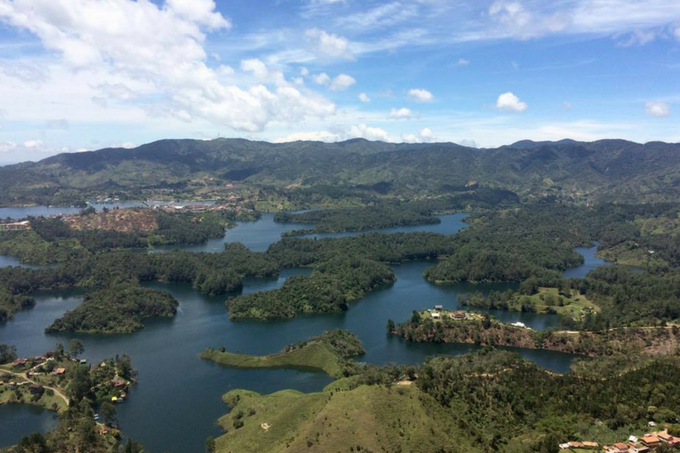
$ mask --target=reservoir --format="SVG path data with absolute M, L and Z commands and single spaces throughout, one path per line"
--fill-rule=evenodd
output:
M 0 326 L 0 343 L 15 344 L 21 356 L 42 354 L 59 342 L 66 344 L 72 338 L 79 338 L 85 346 L 85 356 L 93 362 L 127 352 L 139 373 L 138 384 L 130 390 L 128 402 L 118 406 L 118 417 L 124 434 L 141 443 L 152 453 L 201 453 L 206 437 L 222 434 L 215 421 L 229 410 L 220 400 L 226 391 L 240 388 L 267 393 L 289 388 L 306 392 L 319 391 L 332 380 L 326 374 L 294 370 L 236 370 L 201 360 L 197 355 L 206 348 L 224 346 L 228 351 L 262 355 L 277 352 L 287 345 L 335 328 L 348 329 L 359 336 L 368 352 L 355 360 L 378 364 L 415 364 L 437 354 L 463 354 L 477 349 L 472 345 L 406 343 L 399 337 L 386 335 L 387 320 L 406 321 L 413 311 L 439 305 L 452 309 L 458 308 L 458 295 L 512 288 L 512 284 L 460 284 L 440 286 L 430 284 L 422 276 L 423 271 L 435 262 L 409 262 L 394 267 L 397 278 L 395 283 L 372 292 L 341 314 L 308 315 L 285 321 L 230 321 L 224 303 L 227 296 L 208 296 L 199 294 L 186 284 L 150 284 L 146 286 L 169 291 L 180 303 L 178 314 L 174 319 L 152 320 L 142 331 L 128 335 L 46 335 L 43 330 L 65 312 L 82 303 L 82 291 L 43 292 L 35 294 L 37 307 L 17 314 L 14 319 Z M 265 215 L 256 223 L 242 223 L 227 232 L 227 239 L 213 245 L 216 251 L 224 248 L 224 242 L 241 242 L 260 252 L 279 239 L 282 231 L 300 226 L 273 223 L 273 216 Z M 515 349 L 526 358 L 557 372 L 567 372 L 574 356 L 555 352 Z M 555 326 L 559 320 L 557 316 L 514 312 L 493 311 L 493 315 L 505 322 L 521 321 L 537 330 Z M 309 268 L 283 271 L 277 279 L 246 279 L 243 293 L 276 289 L 290 276 L 310 273 Z M 442 216 L 442 224 L 394 229 L 400 231 L 430 231 L 453 234 L 465 226 L 463 213 L 452 216 Z M 27 414 L 22 426 L 29 432 L 45 429 L 46 412 Z M 24 431 L 0 430 L 0 447 L 18 442 Z M 20 409 L 0 407 L 0 426 L 8 423 Z

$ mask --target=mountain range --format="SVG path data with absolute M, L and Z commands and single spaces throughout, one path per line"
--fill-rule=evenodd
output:
M 355 139 L 338 143 L 298 142 L 276 144 L 242 139 L 217 139 L 212 141 L 192 140 L 162 140 L 131 149 L 111 148 L 88 152 L 60 154 L 40 161 L 0 167 L 0 203 L 7 204 L 70 193 L 174 187 L 181 187 L 193 180 L 210 177 L 219 182 L 238 182 L 250 185 L 292 189 L 301 187 L 326 186 L 368 189 L 375 188 L 379 193 L 395 195 L 438 194 L 463 189 L 472 182 L 482 186 L 507 189 L 527 198 L 551 196 L 587 201 L 665 201 L 677 199 L 680 194 L 680 144 L 657 142 L 640 144 L 622 140 L 537 142 L 524 141 L 493 149 L 477 149 L 450 143 L 415 144 L 398 144 Z

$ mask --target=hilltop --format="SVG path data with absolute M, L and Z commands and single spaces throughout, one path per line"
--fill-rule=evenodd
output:
M 663 201 L 680 196 L 680 145 L 657 142 L 639 144 L 622 140 L 538 142 L 524 141 L 494 149 L 476 149 L 449 143 L 417 144 L 395 144 L 357 139 L 338 143 L 300 142 L 276 144 L 238 139 L 218 139 L 210 141 L 188 140 L 162 140 L 131 149 L 106 149 L 82 153 L 62 154 L 34 163 L 29 162 L 0 168 L 0 204 L 31 202 L 43 203 L 70 200 L 99 191 L 112 191 L 138 195 L 151 190 L 193 191 L 192 185 L 207 179 L 216 188 L 236 183 L 250 187 L 297 191 L 312 187 L 333 187 L 337 190 L 357 191 L 381 195 L 427 195 L 469 190 L 478 186 L 507 189 L 527 198 L 558 197 L 566 199 Z

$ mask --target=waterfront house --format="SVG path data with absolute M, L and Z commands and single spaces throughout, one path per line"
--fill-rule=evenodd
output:
M 24 231 L 29 230 L 31 229 L 30 222 L 28 221 L 24 221 L 20 222 L 16 222 L 12 223 L 0 224 L 0 231 Z
M 118 378 L 116 378 L 112 380 L 111 379 L 110 383 L 114 388 L 119 389 L 123 389 L 127 386 L 126 381 L 123 380 Z
M 57 368 L 54 372 L 55 375 L 60 376 L 64 375 L 66 373 L 66 369 L 64 368 Z
M 443 309 L 443 305 L 435 305 L 434 308 L 434 310 L 438 311 L 442 311 Z
M 647 434 L 641 439 L 641 443 L 645 446 L 651 448 L 655 448 L 659 446 L 660 444 L 660 440 L 658 436 L 654 434 Z
M 466 317 L 466 312 L 464 311 L 456 311 L 451 314 L 451 317 L 454 319 L 465 319 Z
M 432 314 L 432 318 L 435 319 L 439 319 L 441 318 L 440 313 L 436 312 L 433 312 Z
M 24 358 L 19 358 L 12 362 L 12 367 L 15 368 L 16 368 L 27 365 L 28 359 Z

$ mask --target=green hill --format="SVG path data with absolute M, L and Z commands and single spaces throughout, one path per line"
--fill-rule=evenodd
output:
M 239 368 L 309 368 L 323 371 L 333 377 L 338 378 L 342 377 L 345 371 L 350 365 L 347 358 L 365 353 L 360 341 L 355 335 L 350 332 L 341 330 L 334 330 L 302 342 L 288 346 L 280 353 L 264 356 L 256 356 L 231 353 L 221 350 L 210 348 L 200 354 L 201 358 L 213 361 L 222 365 Z
M 422 144 L 392 144 L 358 139 L 340 143 L 302 142 L 275 144 L 237 139 L 218 139 L 210 141 L 184 140 L 163 140 L 131 149 L 108 149 L 83 153 L 58 155 L 39 162 L 0 167 L 0 203 L 57 201 L 90 191 L 114 190 L 131 191 L 159 188 L 185 188 L 194 179 L 210 176 L 218 182 L 240 182 L 259 187 L 298 188 L 326 186 L 374 191 L 381 194 L 423 194 L 462 190 L 472 180 L 485 187 L 505 188 L 524 196 L 539 197 L 551 196 L 608 200 L 667 200 L 680 195 L 680 145 L 657 142 L 640 144 L 619 140 L 606 140 L 589 143 L 569 141 L 535 143 L 527 141 L 495 149 L 473 149 L 450 143 Z
M 216 453 L 283 453 L 304 451 L 312 453 L 345 452 L 357 451 L 370 452 L 415 452 L 424 453 L 447 452 L 478 452 L 463 437 L 450 414 L 433 399 L 414 386 L 401 386 L 389 389 L 381 386 L 361 386 L 349 391 L 334 391 L 329 388 L 319 393 L 304 394 L 290 390 L 263 396 L 253 392 L 238 390 L 227 393 L 223 398 L 232 408 L 231 412 L 218 421 L 226 433 L 216 441 Z

